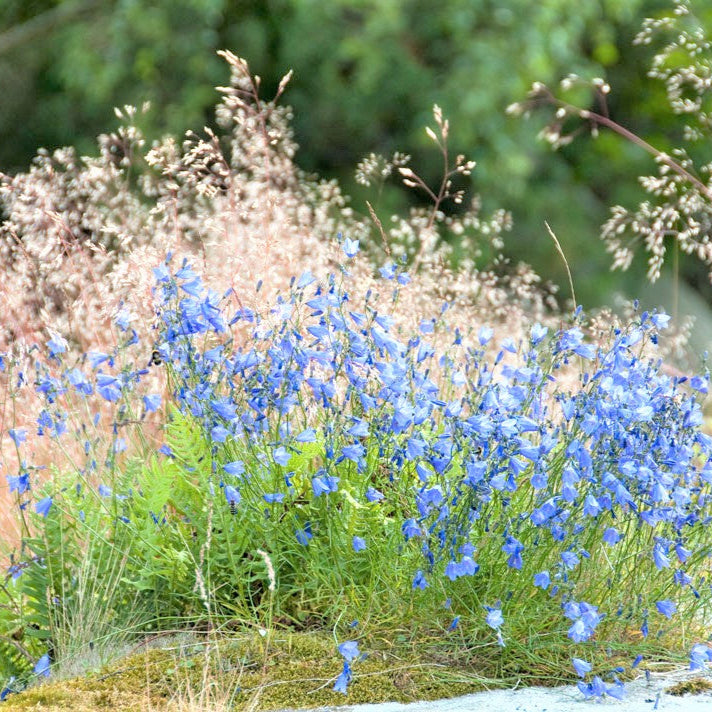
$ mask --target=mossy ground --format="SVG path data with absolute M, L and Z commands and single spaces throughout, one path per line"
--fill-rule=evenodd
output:
M 698 677 L 683 681 L 672 686 L 667 689 L 666 693 L 671 695 L 678 696 L 700 694 L 712 690 L 712 682 L 703 678 Z
M 540 635 L 500 649 L 487 640 L 452 638 L 415 638 L 405 630 L 362 640 L 361 647 L 368 655 L 352 664 L 354 675 L 346 697 L 331 688 L 343 665 L 333 637 L 323 632 L 282 632 L 211 636 L 209 642 L 193 633 L 171 639 L 161 638 L 134 648 L 132 652 L 99 669 L 78 677 L 48 681 L 9 698 L 2 706 L 2 712 L 11 712 L 40 709 L 52 712 L 103 710 L 214 712 L 233 710 L 261 711 L 390 701 L 405 702 L 448 698 L 496 687 L 511 687 L 516 684 L 553 685 L 573 682 L 568 646 Z M 605 657 L 609 668 L 625 662 L 628 650 L 608 651 Z M 663 645 L 649 652 L 661 662 L 665 657 Z
M 334 704 L 443 698 L 468 693 L 495 684 L 472 669 L 446 661 L 414 654 L 412 646 L 399 646 L 383 643 L 381 650 L 371 651 L 365 659 L 354 663 L 354 678 L 347 698 L 331 689 L 342 668 L 333 639 L 323 634 L 275 634 L 271 640 L 257 635 L 232 639 L 226 638 L 207 646 L 196 639 L 180 642 L 167 648 L 155 648 L 136 652 L 84 677 L 45 682 L 9 698 L 2 708 L 4 712 L 34 709 L 85 712 L 89 710 L 133 710 L 204 709 L 266 710 L 313 707 Z M 198 705 L 195 700 L 207 698 L 213 699 L 212 705 Z M 206 687 L 212 688 L 206 696 Z

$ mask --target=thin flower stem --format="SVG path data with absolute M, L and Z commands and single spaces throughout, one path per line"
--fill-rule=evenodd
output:
M 547 89 L 546 96 L 550 103 L 565 110 L 569 113 L 576 115 L 583 120 L 588 121 L 595 125 L 601 125 L 611 130 L 632 143 L 638 146 L 663 163 L 682 177 L 694 185 L 706 198 L 712 202 L 712 190 L 698 178 L 665 153 L 656 148 L 636 134 L 605 115 L 573 105 L 558 98 Z
M 557 250 L 563 261 L 567 274 L 573 302 L 575 310 L 577 307 L 577 303 L 572 276 L 568 262 L 561 246 L 555 234 L 547 222 L 545 221 L 546 228 L 555 244 Z

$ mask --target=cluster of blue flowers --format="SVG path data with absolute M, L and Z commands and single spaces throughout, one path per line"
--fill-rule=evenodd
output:
M 698 532 L 711 521 L 712 439 L 702 431 L 700 396 L 708 391 L 708 376 L 688 378 L 666 374 L 659 360 L 648 357 L 669 317 L 648 312 L 598 345 L 586 340 L 580 311 L 569 326 L 556 331 L 537 323 L 518 343 L 509 337 L 495 345 L 493 329 L 485 325 L 471 332 L 447 325 L 447 308 L 421 323 L 417 334 L 402 333 L 391 316 L 380 311 L 372 294 L 356 305 L 348 292 L 348 271 L 321 281 L 307 272 L 270 309 L 261 314 L 241 306 L 230 312 L 231 293 L 220 296 L 203 285 L 201 277 L 185 261 L 174 274 L 169 259 L 155 270 L 161 334 L 155 347 L 168 368 L 174 401 L 200 425 L 215 454 L 216 476 L 226 508 L 238 508 L 256 500 L 285 505 L 305 492 L 295 487 L 295 460 L 308 449 L 319 456 L 310 478 L 310 497 L 327 499 L 347 488 L 350 499 L 369 507 L 383 507 L 399 499 L 403 548 L 418 548 L 423 565 L 413 574 L 412 589 L 426 590 L 436 575 L 453 581 L 476 576 L 483 566 L 501 576 L 524 575 L 562 611 L 572 643 L 583 646 L 607 617 L 638 614 L 643 635 L 648 635 L 649 609 L 666 621 L 711 592 L 696 566 L 710 551 Z M 38 433 L 61 438 L 65 416 L 52 405 L 65 390 L 117 403 L 135 391 L 147 369 L 114 368 L 115 355 L 91 353 L 87 373 L 75 367 L 57 377 L 38 371 L 37 387 L 48 403 L 38 420 Z M 631 600 L 627 610 L 603 610 L 605 599 L 591 603 L 579 598 L 586 559 L 615 558 L 616 550 L 632 552 L 654 573 L 659 572 L 665 596 L 655 601 Z M 620 682 L 604 683 L 586 660 L 575 656 L 573 663 L 585 696 L 622 695 Z M 506 646 L 507 607 L 517 605 L 503 583 L 502 597 L 483 608 L 483 621 Z M 359 646 L 351 640 L 339 647 L 344 663 L 334 689 L 345 693 Z M 305 518 L 294 523 L 293 538 L 306 548 L 319 533 L 319 523 Z M 389 265 L 382 270 L 384 288 L 397 293 L 410 279 L 399 265 Z M 229 442 L 249 443 L 250 459 L 221 459 Z M 690 665 L 700 667 L 712 659 L 712 648 L 701 643 L 692 650 Z M 29 477 L 25 470 L 8 480 L 20 499 L 29 495 Z M 130 345 L 137 339 L 129 315 L 122 311 L 116 322 Z M 60 359 L 67 346 L 57 336 L 47 344 L 51 359 Z M 160 408 L 160 396 L 145 393 L 142 406 L 147 413 Z M 34 504 L 39 516 L 47 516 L 53 498 L 45 496 Z M 353 552 L 368 550 L 368 536 L 351 537 Z M 105 464 L 111 464 L 124 446 L 118 435 Z M 27 434 L 17 429 L 8 434 L 20 448 Z M 347 258 L 358 253 L 358 243 L 346 241 Z M 101 475 L 101 467 L 92 459 L 86 467 Z M 624 576 L 613 564 L 610 577 Z

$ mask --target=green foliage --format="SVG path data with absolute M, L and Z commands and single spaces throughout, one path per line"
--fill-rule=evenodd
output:
M 129 519 L 146 526 L 136 544 L 148 539 L 162 554 L 153 558 L 147 549 L 137 555 L 144 562 L 131 584 L 140 590 L 154 590 L 175 615 L 197 617 L 209 613 L 249 619 L 266 614 L 273 604 L 266 561 L 257 551 L 265 552 L 275 570 L 274 614 L 298 621 L 313 615 L 335 615 L 342 601 L 350 597 L 352 591 L 368 589 L 380 580 L 383 585 L 397 586 L 398 571 L 383 571 L 380 563 L 401 545 L 400 511 L 385 516 L 376 505 L 361 504 L 365 478 L 357 477 L 354 463 L 343 462 L 335 468 L 341 484 L 333 499 L 313 497 L 310 477 L 325 459 L 324 444 L 309 444 L 288 463 L 293 492 L 288 501 L 267 503 L 262 494 L 278 490 L 287 470 L 275 464 L 267 468 L 250 448 L 232 443 L 217 460 L 204 440 L 202 432 L 192 420 L 175 412 L 167 428 L 167 439 L 174 457 L 154 460 L 139 474 L 134 494 L 126 506 Z M 241 484 L 242 501 L 233 513 L 222 490 L 222 463 L 239 459 L 245 463 L 248 472 Z M 368 538 L 369 556 L 357 556 L 351 546 L 353 535 Z M 294 532 L 307 526 L 315 537 L 307 546 L 298 543 Z M 412 481 L 412 476 L 401 478 L 398 486 L 406 489 Z M 158 526 L 151 526 L 152 514 L 159 520 Z M 338 509 L 341 517 L 333 517 L 333 509 Z
M 0 614 L 1 675 L 27 675 L 37 657 L 47 650 L 68 669 L 77 669 L 71 662 L 98 648 L 99 662 L 110 659 L 119 642 L 150 630 L 189 626 L 206 619 L 218 627 L 291 625 L 300 629 L 337 627 L 354 618 L 364 621 L 365 631 L 377 636 L 384 626 L 402 627 L 416 621 L 420 636 L 427 629 L 444 630 L 454 614 L 441 606 L 446 596 L 467 623 L 467 646 L 475 646 L 484 635 L 481 609 L 502 590 L 509 590 L 506 634 L 509 652 L 503 651 L 496 675 L 509 676 L 524 650 L 541 664 L 552 665 L 546 643 L 536 653 L 527 641 L 532 620 L 537 620 L 537 635 L 558 633 L 563 639 L 568 623 L 551 612 L 546 591 L 532 592 L 530 583 L 537 572 L 557 566 L 558 544 L 538 546 L 532 539 L 553 535 L 532 527 L 521 535 L 522 545 L 538 555 L 525 557 L 521 570 L 511 569 L 501 557 L 502 530 L 515 512 L 528 512 L 537 495 L 529 484 L 510 494 L 495 493 L 476 528 L 480 574 L 445 584 L 442 573 L 445 561 L 437 562 L 428 591 L 411 590 L 411 577 L 423 557 L 415 541 L 404 543 L 401 528 L 406 518 L 416 516 L 409 493 L 419 482 L 411 462 L 405 463 L 396 479 L 382 468 L 378 443 L 368 443 L 367 472 L 358 475 L 354 462 L 342 461 L 330 471 L 339 478 L 339 490 L 328 497 L 315 497 L 311 490 L 311 477 L 327 460 L 324 442 L 305 443 L 284 467 L 267 461 L 246 442 L 232 440 L 218 451 L 210 447 L 198 422 L 174 409 L 166 428 L 166 440 L 173 454 L 132 461 L 112 484 L 115 493 L 109 496 L 88 483 L 71 488 L 69 476 L 56 476 L 53 505 L 45 519 L 33 514 L 30 526 L 37 533 L 22 543 L 34 556 L 16 581 L 2 588 Z M 620 625 L 671 592 L 670 584 L 641 587 L 641 580 L 657 581 L 649 554 L 653 535 L 641 531 L 632 512 L 627 519 L 600 518 L 580 540 L 592 562 L 571 591 L 576 599 L 607 602 L 608 610 L 619 606 L 625 617 L 602 624 L 602 642 L 620 636 Z M 223 464 L 240 459 L 247 469 L 240 481 L 241 502 L 233 511 L 224 495 Z M 599 532 L 614 524 L 628 540 L 627 556 L 614 571 Z M 286 475 L 292 494 L 285 502 L 266 503 L 262 494 L 281 489 Z M 386 493 L 387 508 L 366 501 L 364 490 L 369 484 Z M 549 483 L 556 488 L 565 459 L 563 451 L 553 457 Z M 367 550 L 356 554 L 351 545 L 354 535 L 367 539 Z M 294 533 L 308 528 L 314 539 L 300 544 Z M 461 477 L 461 464 L 455 456 L 448 476 Z M 643 591 L 636 602 L 628 599 L 630 590 Z M 461 502 L 463 514 L 475 503 Z M 611 579 L 621 583 L 613 592 Z M 459 525 L 454 511 L 451 525 Z
M 173 457 L 150 456 L 146 461 L 133 460 L 111 483 L 111 495 L 87 481 L 74 487 L 74 476 L 56 474 L 53 485 L 53 503 L 45 519 L 32 513 L 29 527 L 36 533 L 23 539 L 22 548 L 33 553 L 18 579 L 0 590 L 0 640 L 3 676 L 26 675 L 49 644 L 53 658 L 72 668 L 72 661 L 97 649 L 111 650 L 121 640 L 146 630 L 208 619 L 221 624 L 230 621 L 269 623 L 270 619 L 309 626 L 316 620 L 336 622 L 350 606 L 352 616 L 378 592 L 378 606 L 388 611 L 390 596 L 410 593 L 410 572 L 421 554 L 415 546 L 410 557 L 400 556 L 398 566 L 383 567 L 383 561 L 395 562 L 403 541 L 400 529 L 404 512 L 384 512 L 375 504 L 362 504 L 365 480 L 387 489 L 389 476 L 380 470 L 364 480 L 349 461 L 334 468 L 341 480 L 338 495 L 316 498 L 311 491 L 311 474 L 326 458 L 323 442 L 308 445 L 288 463 L 294 493 L 289 503 L 265 503 L 262 493 L 277 489 L 287 470 L 277 465 L 266 467 L 248 445 L 233 444 L 216 458 L 197 423 L 175 411 L 165 430 Z M 242 501 L 233 513 L 224 495 L 219 473 L 227 460 L 240 458 L 246 463 L 250 475 L 241 488 Z M 369 551 L 357 555 L 351 546 L 354 535 L 367 539 Z M 396 481 L 404 496 L 415 475 L 411 468 Z M 297 542 L 294 531 L 305 528 L 314 533 L 308 547 Z M 376 468 L 376 447 L 368 457 Z
M 42 630 L 47 631 L 47 603 L 41 599 L 46 590 L 46 581 L 39 567 L 31 566 L 27 572 L 27 576 L 19 586 L 15 587 L 7 580 L 0 589 L 0 677 L 6 679 L 15 674 L 25 674 L 31 670 L 34 663 L 44 651 L 42 644 L 34 634 L 37 630 L 34 626 L 40 626 Z
M 26 676 L 39 656 L 47 652 L 71 666 L 76 658 L 88 655 L 90 650 L 101 661 L 104 651 L 112 648 L 134 628 L 142 629 L 155 610 L 139 597 L 126 578 L 130 571 L 140 571 L 146 560 L 138 558 L 151 543 L 140 539 L 141 533 L 123 525 L 120 515 L 121 502 L 118 498 L 107 500 L 88 481 L 75 486 L 75 476 L 56 473 L 53 479 L 53 503 L 45 518 L 34 512 L 29 513 L 28 530 L 22 540 L 20 552 L 23 563 L 20 575 L 0 589 L 0 642 L 15 648 L 14 655 L 3 656 L 0 668 L 4 675 Z M 148 600 L 152 604 L 155 600 L 152 595 Z M 8 636 L 16 642 L 10 644 Z

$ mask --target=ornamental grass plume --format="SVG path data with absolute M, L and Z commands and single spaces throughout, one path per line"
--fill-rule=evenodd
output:
M 647 76 L 662 83 L 670 112 L 676 116 L 676 135 L 681 136 L 684 143 L 667 151 L 657 148 L 609 116 L 608 99 L 611 86 L 601 77 L 590 80 L 571 73 L 560 82 L 560 93 L 536 81 L 525 100 L 511 105 L 507 113 L 528 116 L 532 111 L 544 108 L 554 112 L 540 135 L 556 149 L 570 144 L 583 128 L 589 128 L 595 138 L 601 128 L 612 131 L 654 157 L 657 175 L 639 176 L 639 182 L 647 196 L 634 210 L 620 205 L 613 206 L 601 230 L 601 238 L 612 257 L 612 269 L 628 270 L 638 250 L 647 252 L 648 278 L 653 283 L 659 278 L 667 254 L 671 250 L 676 266 L 680 252 L 695 257 L 707 270 L 712 281 L 712 183 L 709 178 L 712 167 L 706 150 L 712 126 L 712 112 L 710 108 L 710 73 L 712 69 L 712 42 L 705 21 L 705 3 L 697 5 L 696 0 L 672 0 L 670 8 L 644 20 L 642 28 L 634 40 L 635 45 L 658 45 Z M 582 107 L 568 100 L 567 94 L 574 88 L 590 90 L 591 107 Z
M 0 199 L 5 216 L 0 226 L 0 258 L 6 278 L 2 287 L 6 315 L 0 336 L 5 349 L 21 337 L 30 344 L 54 330 L 80 351 L 116 344 L 109 322 L 123 302 L 146 332 L 152 322 L 150 265 L 159 263 L 166 253 L 186 254 L 200 263 L 204 275 L 218 292 L 232 287 L 236 299 L 254 300 L 253 285 L 262 283 L 259 300 L 268 300 L 287 287 L 291 274 L 308 269 L 322 275 L 339 262 L 332 240 L 339 232 L 367 247 L 378 266 L 405 258 L 417 261 L 412 278 L 420 281 L 414 319 L 428 300 L 448 298 L 454 305 L 516 319 L 518 308 L 543 312 L 552 306 L 537 276 L 522 264 L 508 271 L 497 257 L 491 268 L 475 269 L 475 259 L 489 241 L 498 255 L 512 220 L 503 210 L 483 219 L 476 199 L 460 217 L 448 217 L 441 211 L 444 200 L 463 201 L 461 191 L 451 192 L 450 183 L 454 174 L 468 175 L 473 165 L 459 155 L 453 168 L 447 167 L 441 188 L 435 195 L 410 167 L 403 175 L 407 184 L 425 188 L 435 201 L 431 210 L 415 209 L 407 216 L 393 217 L 393 226 L 374 239 L 372 218 L 356 214 L 335 182 L 307 177 L 293 161 L 297 149 L 290 125 L 291 111 L 277 104 L 290 76 L 285 77 L 272 101 L 264 101 L 245 61 L 228 52 L 221 52 L 232 72 L 230 85 L 217 88 L 223 96 L 215 112 L 220 135 L 206 128 L 203 137 L 189 131 L 182 145 L 169 136 L 148 147 L 139 127 L 141 112 L 127 106 L 116 113 L 127 124 L 111 134 L 100 136 L 98 157 L 79 157 L 71 147 L 50 153 L 41 149 L 29 172 L 0 178 Z M 440 151 L 447 151 L 447 123 L 436 106 L 437 134 L 429 129 Z M 373 266 L 366 261 L 358 269 L 363 293 L 373 286 Z M 451 266 L 452 237 L 464 249 L 460 267 Z M 401 172 L 409 157 L 394 157 Z

